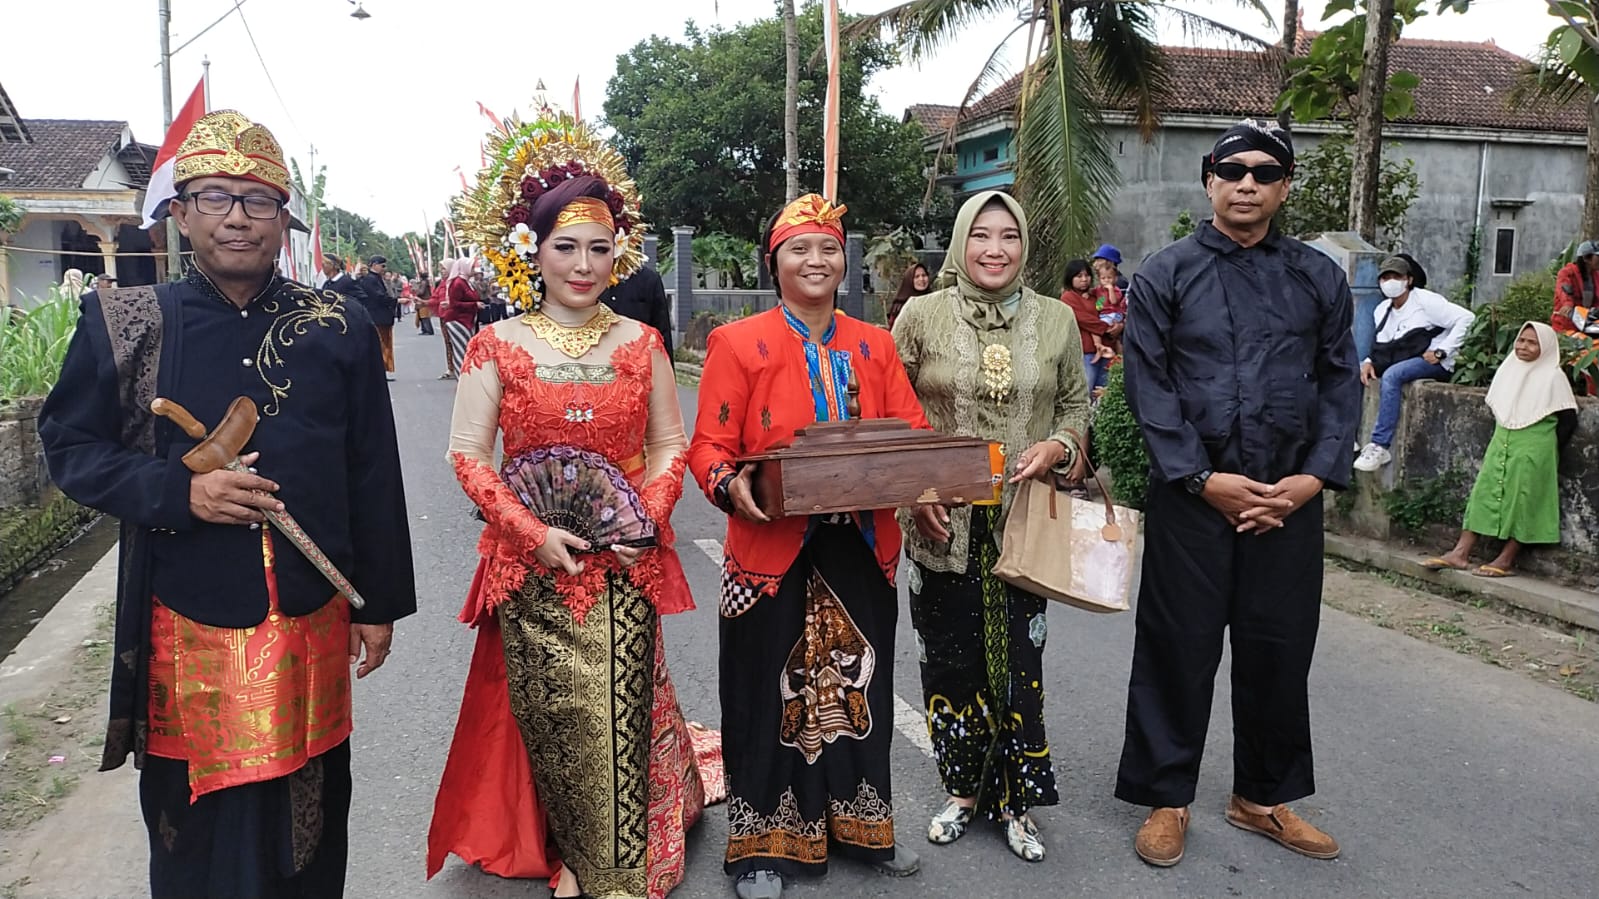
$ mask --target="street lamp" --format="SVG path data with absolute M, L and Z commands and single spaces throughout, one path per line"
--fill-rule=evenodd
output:
M 348 1 L 357 7 L 350 15 L 353 19 L 364 20 L 370 18 L 370 14 L 366 12 L 361 4 L 355 0 Z

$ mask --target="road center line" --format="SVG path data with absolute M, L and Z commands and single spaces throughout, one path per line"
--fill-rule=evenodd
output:
M 893 697 L 894 701 L 894 725 L 898 731 L 925 755 L 932 758 L 933 752 L 924 715 L 921 711 L 896 693 Z M 708 558 L 720 568 L 724 560 L 722 544 L 714 539 L 695 539 L 694 543 Z

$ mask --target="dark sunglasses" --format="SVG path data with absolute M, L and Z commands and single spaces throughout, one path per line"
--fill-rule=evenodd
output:
M 1219 179 L 1230 182 L 1240 182 L 1247 176 L 1252 175 L 1258 184 L 1271 184 L 1284 180 L 1288 173 L 1284 166 L 1277 164 L 1267 164 L 1251 166 L 1235 162 L 1221 162 L 1214 165 L 1213 172 Z

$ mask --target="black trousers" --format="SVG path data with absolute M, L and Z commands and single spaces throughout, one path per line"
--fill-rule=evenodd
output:
M 1122 800 L 1149 807 L 1183 807 L 1193 802 L 1211 711 L 1214 681 L 1222 654 L 1224 629 L 1229 631 L 1232 653 L 1232 704 L 1234 724 L 1234 793 L 1252 802 L 1270 806 L 1311 795 L 1314 785 L 1307 682 L 1318 628 L 1323 569 L 1323 515 L 1320 495 L 1289 516 L 1283 527 L 1263 535 L 1239 535 L 1216 510 L 1178 485 L 1151 485 L 1146 519 L 1142 578 L 1136 615 L 1136 639 L 1128 696 L 1126 733 L 1115 795 Z
M 148 756 L 140 777 L 140 799 L 150 843 L 150 883 L 152 899 L 333 899 L 343 896 L 348 852 L 348 817 L 352 794 L 349 740 L 316 758 L 297 774 L 208 793 L 190 805 L 187 761 Z

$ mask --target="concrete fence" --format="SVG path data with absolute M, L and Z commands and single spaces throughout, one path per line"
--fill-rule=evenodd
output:
M 1386 502 L 1396 488 L 1415 491 L 1436 487 L 1451 470 L 1464 477 L 1454 496 L 1462 497 L 1475 480 L 1495 424 L 1485 402 L 1486 390 L 1428 381 L 1406 386 L 1401 417 L 1392 448 L 1393 463 L 1374 473 L 1355 472 L 1355 489 L 1327 505 L 1328 529 L 1336 532 L 1394 541 L 1409 537 L 1425 542 L 1427 552 L 1440 552 L 1452 546 L 1461 524 L 1460 520 L 1431 522 L 1424 534 L 1405 533 L 1389 516 Z M 1560 463 L 1561 542 L 1558 546 L 1532 547 L 1517 564 L 1532 573 L 1587 587 L 1599 586 L 1599 399 L 1579 398 L 1578 429 L 1563 451 Z M 1377 389 L 1366 390 L 1361 438 L 1368 436 L 1376 415 Z

